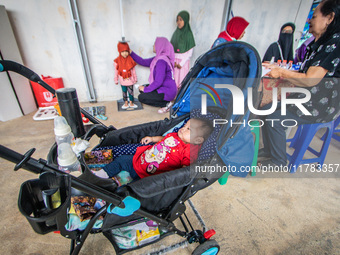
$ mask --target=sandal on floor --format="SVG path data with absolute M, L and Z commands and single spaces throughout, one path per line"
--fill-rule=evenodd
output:
M 103 120 L 107 120 L 109 118 L 104 115 L 100 114 L 101 115 L 97 115 L 96 118 Z
M 163 114 L 169 112 L 170 108 L 168 107 L 162 107 L 164 108 L 160 108 L 158 111 L 159 114 Z

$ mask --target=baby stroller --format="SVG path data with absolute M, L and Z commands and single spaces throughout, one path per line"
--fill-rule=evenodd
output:
M 190 166 L 142 179 L 117 188 L 112 179 L 102 179 L 92 174 L 85 162 L 84 155 L 80 156 L 83 174 L 78 178 L 58 170 L 56 163 L 56 145 L 53 145 L 46 160 L 32 158 L 34 148 L 22 155 L 5 147 L 0 144 L 0 156 L 16 164 L 15 170 L 22 168 L 40 175 L 38 179 L 26 181 L 21 186 L 18 203 L 19 209 L 37 233 L 44 234 L 57 230 L 65 237 L 71 239 L 71 247 L 70 254 L 78 254 L 89 234 L 102 233 L 110 240 L 117 254 L 122 254 L 156 242 L 172 234 L 176 234 L 186 239 L 182 242 L 150 254 L 162 254 L 179 246 L 191 243 L 200 243 L 192 254 L 217 254 L 220 248 L 217 242 L 211 238 L 215 234 L 213 230 L 207 230 L 204 222 L 190 200 L 197 192 L 211 185 L 223 175 L 223 171 L 195 171 L 205 166 L 232 166 L 231 174 L 244 177 L 248 173 L 239 171 L 241 165 L 248 165 L 252 162 L 253 139 L 248 126 L 236 125 L 218 125 L 203 145 L 196 163 Z M 189 117 L 202 117 L 211 120 L 233 120 L 237 121 L 248 120 L 249 114 L 246 103 L 242 102 L 245 109 L 244 114 L 237 115 L 233 114 L 233 101 L 231 92 L 224 88 L 214 88 L 214 84 L 227 83 L 239 87 L 247 99 L 248 87 L 258 91 L 261 64 L 259 56 L 253 47 L 245 43 L 237 42 L 228 42 L 211 50 L 199 58 L 183 82 L 169 119 L 123 128 L 118 130 L 113 127 L 107 127 L 83 110 L 74 110 L 77 119 L 80 115 L 80 111 L 95 124 L 82 138 L 89 139 L 94 135 L 100 136 L 101 142 L 92 150 L 98 150 L 112 146 L 137 143 L 146 135 L 153 136 L 160 135 L 180 127 Z M 104 200 L 107 203 L 96 212 L 83 230 L 66 230 L 68 221 L 67 215 L 70 207 L 71 195 L 77 192 Z M 117 237 L 127 228 L 132 229 L 139 224 L 150 222 L 156 225 L 158 233 L 148 240 L 130 248 L 123 248 Z M 0 61 L 0 70 L 14 71 L 43 86 L 54 94 L 55 92 L 32 71 L 16 63 L 8 61 Z M 192 208 L 202 225 L 202 230 L 194 230 L 186 214 L 186 203 Z M 201 100 L 208 91 L 207 87 L 218 94 L 220 104 L 218 107 L 213 99 L 206 101 L 206 113 L 201 105 Z M 60 193 L 60 205 L 54 209 L 49 206 L 53 202 L 47 193 L 52 190 Z M 93 228 L 100 217 L 104 217 L 100 228 Z M 184 229 L 178 228 L 173 222 L 178 218 L 182 224 Z M 257 93 L 253 93 L 253 102 L 259 102 Z

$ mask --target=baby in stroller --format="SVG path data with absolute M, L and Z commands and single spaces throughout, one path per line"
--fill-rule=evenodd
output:
M 147 136 L 142 139 L 141 143 L 147 145 L 139 147 L 134 155 L 122 155 L 118 157 L 113 161 L 98 171 L 93 171 L 94 174 L 103 178 L 111 178 L 117 175 L 122 171 L 128 172 L 131 178 L 135 180 L 157 174 L 173 170 L 190 165 L 192 163 L 197 159 L 198 153 L 203 143 L 209 136 L 213 129 L 212 122 L 205 119 L 191 118 L 185 125 L 176 132 L 170 133 L 164 136 Z

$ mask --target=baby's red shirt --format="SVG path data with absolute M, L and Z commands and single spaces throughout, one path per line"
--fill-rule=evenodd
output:
M 153 175 L 177 169 L 183 166 L 187 166 L 194 162 L 197 158 L 201 145 L 186 144 L 179 138 L 177 133 L 171 133 L 166 135 L 163 139 L 154 145 L 150 145 L 144 146 L 137 148 L 136 153 L 133 158 L 133 166 L 136 172 L 140 178 L 144 178 Z

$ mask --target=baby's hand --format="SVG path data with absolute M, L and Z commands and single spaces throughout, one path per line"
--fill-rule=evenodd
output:
M 142 137 L 141 143 L 144 144 L 148 144 L 152 142 L 153 142 L 153 141 L 152 137 L 148 136 L 147 136 L 143 138 Z

